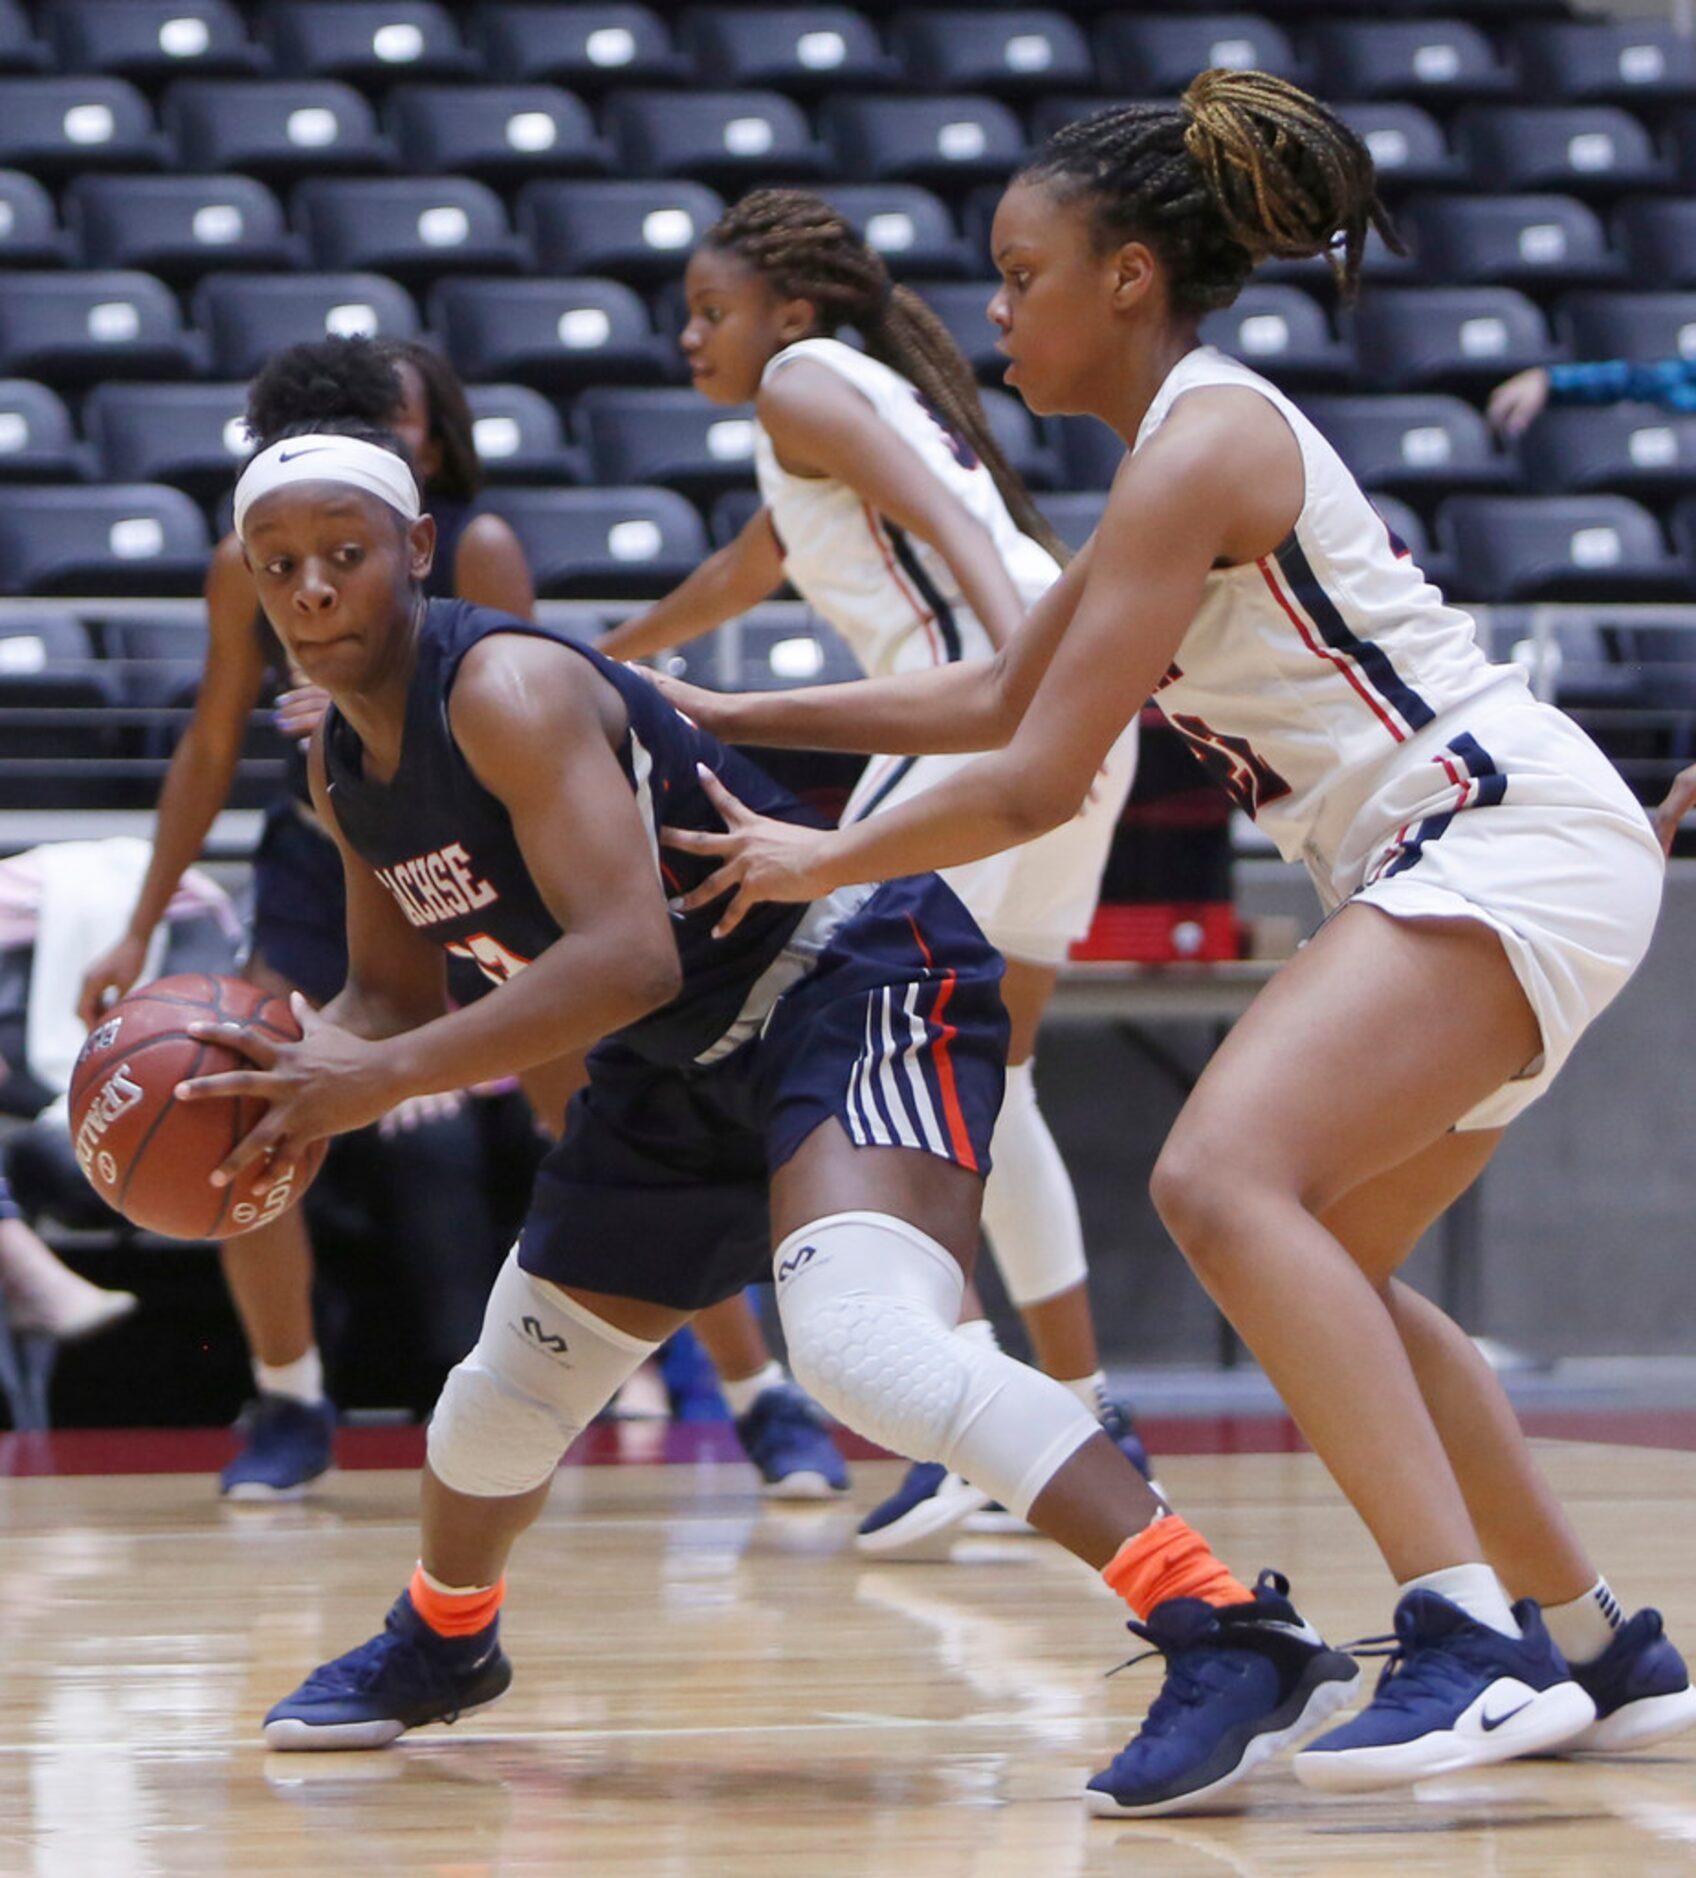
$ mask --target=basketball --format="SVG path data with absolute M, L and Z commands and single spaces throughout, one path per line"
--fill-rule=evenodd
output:
M 322 1163 L 327 1143 L 314 1142 L 286 1168 L 259 1161 L 224 1188 L 211 1186 L 210 1175 L 257 1122 L 265 1106 L 250 1098 L 180 1102 L 173 1093 L 180 1081 L 252 1067 L 237 1051 L 190 1036 L 191 1023 L 237 1022 L 278 1042 L 297 1041 L 302 1030 L 285 1003 L 241 978 L 190 972 L 157 980 L 116 1003 L 90 1033 L 75 1063 L 69 1090 L 70 1122 L 78 1165 L 102 1198 L 135 1225 L 180 1239 L 225 1239 L 279 1217 L 307 1189 Z

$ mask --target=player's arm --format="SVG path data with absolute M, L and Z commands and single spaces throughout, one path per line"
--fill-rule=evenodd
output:
M 619 624 L 597 642 L 597 650 L 620 660 L 638 659 L 692 641 L 769 597 L 783 584 L 783 556 L 769 511 L 762 506 L 744 525 L 735 539 L 706 559 L 677 586 L 648 609 Z
M 855 491 L 880 516 L 934 548 L 947 563 L 971 609 L 996 647 L 1006 643 L 1018 626 L 1025 610 L 989 532 L 877 415 L 867 400 L 830 368 L 802 359 L 777 372 L 758 394 L 757 413 L 780 463 L 794 475 L 830 477 Z
M 1072 618 L 1011 742 L 894 809 L 835 831 L 792 830 L 753 816 L 714 787 L 731 832 L 722 837 L 674 831 L 667 839 L 687 851 L 726 856 L 725 866 L 696 889 L 685 904 L 704 906 L 733 886 L 739 890 L 720 927 L 723 931 L 761 899 L 809 899 L 847 882 L 888 878 L 975 860 L 1033 838 L 1075 815 L 1110 747 L 1164 675 L 1200 603 L 1208 572 L 1270 554 L 1294 526 L 1304 496 L 1301 458 L 1293 434 L 1271 404 L 1250 391 L 1192 392 L 1116 481 Z
M 492 513 L 472 517 L 459 537 L 452 576 L 455 597 L 526 620 L 534 618 L 535 599 L 534 580 L 521 543 L 508 522 Z
M 227 801 L 249 717 L 259 698 L 264 679 L 264 663 L 254 623 L 258 608 L 256 592 L 236 538 L 230 535 L 215 550 L 204 587 L 209 619 L 206 660 L 190 722 L 172 754 L 157 807 L 151 859 L 123 938 L 89 966 L 79 992 L 78 1013 L 91 1026 L 109 997 L 124 995 L 140 974 L 149 940 L 165 914 L 183 873 L 198 859 L 212 822 Z

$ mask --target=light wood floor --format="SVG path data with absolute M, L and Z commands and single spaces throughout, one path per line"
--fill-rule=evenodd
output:
M 763 1507 L 741 1467 L 580 1468 L 561 1473 L 549 1513 L 521 1552 L 504 1628 L 518 1678 L 504 1702 L 453 1729 L 431 1729 L 384 1753 L 268 1755 L 257 1736 L 263 1710 L 319 1661 L 371 1633 L 413 1561 L 412 1476 L 343 1473 L 300 1508 L 220 1508 L 201 1476 L 0 1481 L 0 1871 L 49 1878 L 131 1878 L 131 1874 L 414 1874 L 459 1878 L 538 1872 L 669 1878 L 1084 1878 L 1091 1874 L 1499 1878 L 1696 1873 L 1696 1746 L 1681 1744 L 1620 1762 L 1516 1763 L 1385 1798 L 1319 1800 L 1277 1763 L 1244 1785 L 1239 1810 L 1216 1818 L 1139 1823 L 1089 1821 L 1075 1798 L 1086 1774 L 1114 1752 L 1157 1687 L 1154 1663 L 1107 1681 L 1102 1673 L 1131 1651 L 1114 1602 L 1084 1569 L 1039 1540 L 965 1540 L 951 1565 L 865 1565 L 848 1548 L 853 1510 Z M 1311 1457 L 1253 1456 L 1171 1460 L 1165 1483 L 1238 1567 L 1277 1563 L 1294 1577 L 1303 1606 L 1336 1641 L 1385 1628 L 1390 1587 Z M 1545 1455 L 1627 1606 L 1658 1601 L 1676 1637 L 1696 1645 L 1696 1455 L 1556 1444 Z M 869 1505 L 897 1475 L 886 1462 L 856 1469 L 855 1506 Z

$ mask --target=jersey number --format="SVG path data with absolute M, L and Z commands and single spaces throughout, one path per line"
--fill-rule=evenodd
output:
M 468 937 L 464 943 L 449 943 L 444 949 L 456 956 L 472 960 L 487 979 L 497 985 L 508 981 L 533 961 L 512 952 L 487 933 L 476 933 Z
M 1251 817 L 1264 806 L 1292 793 L 1288 782 L 1241 737 L 1214 731 L 1204 720 L 1189 714 L 1173 714 L 1169 721 L 1186 737 L 1202 764 Z

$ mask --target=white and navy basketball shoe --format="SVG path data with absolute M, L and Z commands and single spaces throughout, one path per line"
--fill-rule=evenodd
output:
M 313 1404 L 278 1394 L 263 1394 L 245 1409 L 238 1425 L 246 1436 L 241 1450 L 220 1474 L 220 1493 L 226 1498 L 234 1500 L 278 1501 L 300 1498 L 307 1487 L 332 1469 L 337 1418 L 335 1406 L 326 1399 Z
M 1645 1607 L 1618 1628 L 1608 1648 L 1590 1661 L 1570 1663 L 1572 1677 L 1595 1703 L 1596 1720 L 1564 1745 L 1561 1752 L 1627 1752 L 1665 1741 L 1696 1726 L 1696 1696 L 1682 1655 L 1664 1634 L 1661 1612 Z

